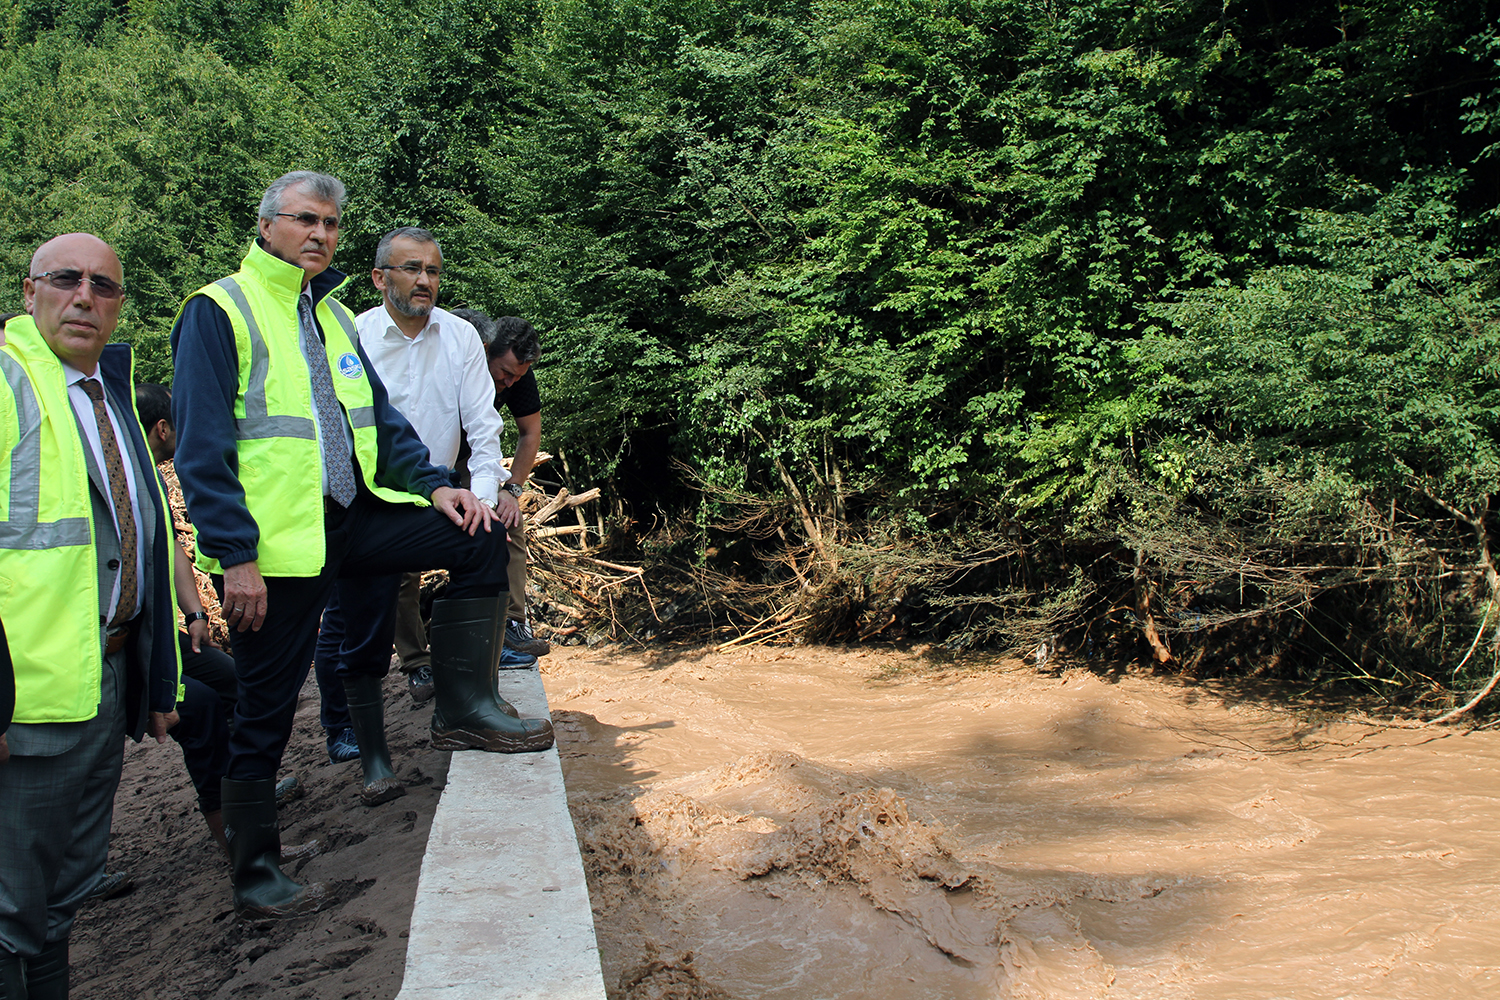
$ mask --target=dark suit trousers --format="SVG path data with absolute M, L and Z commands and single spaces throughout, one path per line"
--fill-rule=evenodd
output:
M 364 615 L 380 612 L 381 576 L 440 567 L 450 570 L 450 599 L 494 598 L 506 591 L 508 554 L 503 528 L 470 536 L 435 509 L 387 503 L 362 490 L 350 508 L 325 518 L 327 556 L 320 575 L 313 577 L 267 577 L 268 611 L 262 630 L 232 633 L 239 692 L 231 741 L 228 777 L 241 782 L 274 778 L 292 728 L 298 696 L 313 658 L 319 621 L 336 581 L 342 584 L 343 611 L 354 632 L 364 632 Z M 347 672 L 383 676 L 388 670 L 393 623 L 387 610 L 383 658 L 347 664 Z M 371 648 L 382 640 L 374 635 Z
M 223 702 L 211 687 L 184 674 L 185 698 L 178 704 L 179 722 L 168 733 L 182 749 L 184 762 L 197 794 L 200 811 L 206 814 L 218 811 L 221 806 L 221 779 L 227 771 L 229 722 L 225 715 Z
M 351 725 L 343 678 L 360 675 L 383 676 L 388 672 L 396 623 L 396 601 L 402 574 L 392 574 L 378 577 L 337 580 L 323 615 L 315 649 L 314 669 L 321 697 L 320 724 L 333 734 Z M 353 629 L 345 611 L 346 606 L 353 614 Z
M 101 711 L 89 722 L 11 727 L 13 753 L 9 762 L 0 765 L 0 947 L 26 957 L 36 956 L 45 943 L 67 938 L 76 913 L 103 873 L 108 851 L 113 802 L 121 773 L 126 725 L 124 702 L 126 655 L 123 650 L 104 658 Z M 15 753 L 17 729 L 47 730 L 67 742 L 76 726 L 77 743 L 60 753 L 46 755 Z
M 193 652 L 189 634 L 179 630 L 177 636 L 182 664 L 182 675 L 195 679 L 213 690 L 219 697 L 228 717 L 237 698 L 237 683 L 235 675 L 233 658 L 218 648 L 205 644 L 199 652 Z

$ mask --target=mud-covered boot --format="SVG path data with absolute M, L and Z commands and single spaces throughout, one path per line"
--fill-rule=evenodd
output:
M 503 647 L 503 617 L 497 617 L 495 621 L 496 635 L 495 640 L 498 645 L 500 652 L 496 659 L 495 669 L 491 671 L 491 684 L 495 701 L 506 714 L 519 719 L 519 713 L 514 706 L 504 699 L 500 689 L 500 671 L 508 669 L 505 663 L 506 656 L 510 652 Z M 501 608 L 505 607 L 506 596 L 502 594 L 499 599 Z
M 28 1000 L 67 1000 L 69 993 L 69 949 L 67 938 L 60 941 L 45 943 L 38 955 L 26 960 L 26 991 L 24 995 Z
M 285 864 L 317 856 L 323 852 L 323 842 L 316 838 L 299 845 L 280 845 L 280 863 Z M 230 861 L 230 853 L 221 810 L 214 810 L 202 814 L 216 844 L 218 844 L 226 859 Z M 4 996 L 0 996 L 0 1000 L 4 1000 Z
M 553 746 L 553 729 L 549 719 L 518 719 L 514 708 L 497 694 L 496 679 L 500 650 L 502 646 L 504 598 L 451 599 L 434 602 L 429 634 L 435 689 L 435 707 L 432 725 L 432 746 L 447 750 L 479 749 L 508 753 L 543 751 Z
M 350 718 L 358 743 L 363 774 L 363 785 L 359 799 L 366 807 L 372 807 L 405 795 L 405 786 L 395 776 L 385 735 L 383 689 L 382 678 L 370 676 L 345 677 L 344 684 Z
M 280 847 L 275 798 L 275 782 L 273 778 L 254 781 L 238 781 L 225 778 L 221 780 L 223 820 L 229 849 L 233 885 L 234 907 L 237 914 L 250 919 L 283 918 L 316 912 L 331 901 L 322 883 L 303 886 L 286 876 L 279 867 Z

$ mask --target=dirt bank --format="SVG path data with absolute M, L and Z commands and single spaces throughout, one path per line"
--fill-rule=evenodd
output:
M 954 665 L 912 654 L 818 649 L 676 650 L 655 655 L 563 648 L 544 661 L 576 829 L 585 854 L 606 981 L 615 1000 L 682 998 L 1044 998 L 1451 997 L 1488 995 L 1500 987 L 1493 946 L 1500 891 L 1488 873 L 1500 849 L 1500 738 L 1491 732 L 1439 733 L 1275 709 L 1225 690 L 1070 669 L 1052 677 L 1007 664 Z M 311 792 L 284 812 L 288 841 L 321 835 L 331 847 L 297 874 L 335 883 L 342 901 L 328 912 L 264 930 L 234 921 L 224 871 L 196 814 L 176 746 L 131 748 L 118 802 L 112 864 L 136 872 L 135 893 L 85 910 L 75 937 L 75 998 L 391 998 L 399 991 L 412 894 L 447 755 L 426 750 L 427 711 L 410 711 L 395 676 L 388 681 L 393 746 L 410 794 L 372 811 L 354 802 L 357 765 L 324 764 L 313 687 L 306 688 L 292 754 Z

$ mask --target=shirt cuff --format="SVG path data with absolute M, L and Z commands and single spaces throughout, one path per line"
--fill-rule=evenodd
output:
M 244 563 L 258 561 L 258 548 L 253 547 L 245 549 L 235 550 L 225 554 L 218 559 L 222 571 Z
M 497 501 L 500 481 L 492 477 L 476 477 L 471 480 L 470 490 L 480 499 L 493 503 Z

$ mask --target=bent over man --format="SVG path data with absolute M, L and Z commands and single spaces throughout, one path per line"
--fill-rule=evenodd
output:
M 4 738 L 10 757 L 0 764 L 0 988 L 3 996 L 55 1000 L 68 992 L 68 940 L 77 910 L 103 874 L 125 734 L 139 740 L 148 726 L 159 742 L 174 723 L 180 692 L 172 581 L 172 539 L 164 500 L 133 405 L 131 349 L 107 343 L 118 321 L 123 291 L 121 261 L 106 243 L 88 234 L 69 234 L 38 248 L 23 286 L 27 314 L 8 321 L 0 354 L 0 493 L 0 617 L 6 624 L 15 682 L 15 713 Z
M 388 592 L 360 594 L 360 584 L 412 569 L 449 568 L 450 596 L 434 608 L 432 642 L 436 700 L 431 734 L 435 748 L 526 752 L 552 746 L 551 721 L 521 718 L 496 694 L 493 678 L 502 641 L 506 551 L 503 532 L 490 531 L 493 514 L 468 491 L 453 487 L 451 470 L 433 466 L 408 423 L 390 407 L 384 388 L 359 346 L 352 315 L 332 294 L 347 278 L 329 266 L 339 237 L 344 186 L 330 175 L 295 171 L 274 181 L 260 201 L 257 238 L 236 273 L 202 288 L 187 299 L 172 332 L 175 371 L 173 410 L 179 437 L 177 471 L 197 534 L 199 565 L 222 578 L 226 622 L 233 628 L 239 694 L 221 805 L 231 850 L 235 906 L 241 914 L 273 917 L 318 910 L 327 899 L 321 885 L 300 886 L 281 872 L 273 783 L 315 645 L 319 618 L 337 578 L 353 584 L 343 592 L 352 603 L 389 599 Z M 361 668 L 379 677 L 389 668 L 367 662 Z M 370 738 L 384 742 L 383 721 Z M 392 773 L 373 781 L 397 782 Z

